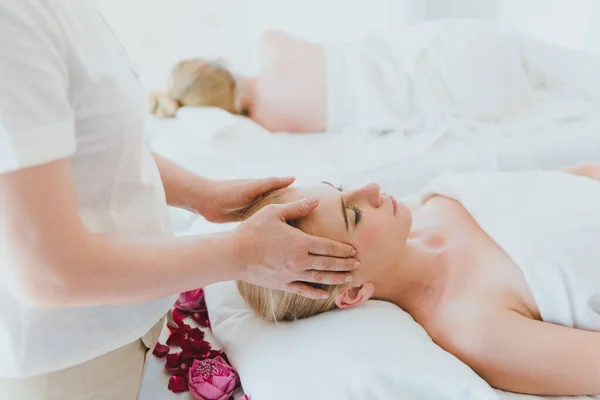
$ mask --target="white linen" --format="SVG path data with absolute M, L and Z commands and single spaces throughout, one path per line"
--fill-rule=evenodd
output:
M 0 154 L 0 173 L 65 158 L 70 161 L 80 214 L 84 224 L 91 232 L 160 237 L 171 234 L 164 194 L 157 169 L 149 151 L 144 144 L 145 103 L 140 86 L 125 55 L 99 16 L 86 0 L 66 1 L 5 0 L 0 7 Z M 69 367 L 106 353 L 142 337 L 166 312 L 174 301 L 173 297 L 142 304 L 115 306 L 77 307 L 58 309 L 31 309 L 21 304 L 0 278 L 0 377 L 22 377 Z M 0 250 L 0 263 L 9 264 L 6 253 Z M 0 243 L 8 243 L 6 239 L 0 238 Z
M 393 132 L 406 135 L 418 135 L 424 140 L 432 141 L 444 134 L 470 136 L 524 135 L 543 129 L 551 123 L 597 111 L 599 107 L 600 91 L 596 72 L 600 66 L 600 57 L 534 40 L 510 29 L 504 29 L 480 20 L 444 19 L 403 28 L 394 36 L 373 35 L 361 41 L 323 44 L 328 86 L 328 130 L 349 132 Z

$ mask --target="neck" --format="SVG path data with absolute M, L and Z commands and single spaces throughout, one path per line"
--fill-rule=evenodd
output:
M 417 320 L 427 316 L 435 307 L 442 294 L 448 271 L 444 268 L 443 257 L 444 241 L 437 236 L 417 231 L 411 231 L 402 258 L 395 263 L 385 275 L 378 281 L 373 282 L 375 287 L 374 297 L 383 300 L 394 303 L 410 314 Z
M 257 77 L 240 77 L 237 81 L 237 92 L 238 100 L 242 110 L 244 110 L 246 114 L 251 115 L 254 106 L 256 95 Z

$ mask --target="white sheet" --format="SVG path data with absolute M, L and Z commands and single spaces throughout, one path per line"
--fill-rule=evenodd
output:
M 384 131 L 435 137 L 446 136 L 506 136 L 527 135 L 563 119 L 577 118 L 599 108 L 600 90 L 596 72 L 600 66 L 600 57 L 534 40 L 511 29 L 505 29 L 481 20 L 443 19 L 403 28 L 394 36 L 375 35 L 357 42 L 329 43 L 322 46 L 326 62 L 328 90 L 327 130 L 350 132 Z

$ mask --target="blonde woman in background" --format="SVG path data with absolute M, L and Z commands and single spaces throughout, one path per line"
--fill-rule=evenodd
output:
M 303 41 L 281 32 L 269 31 L 260 38 L 260 72 L 255 77 L 234 76 L 220 60 L 189 59 L 181 61 L 173 67 L 167 84 L 168 88 L 165 93 L 157 92 L 151 93 L 148 100 L 151 113 L 161 117 L 173 117 L 181 106 L 204 107 L 219 107 L 233 114 L 248 116 L 270 131 L 303 132 L 316 132 L 325 130 L 325 87 L 324 64 L 318 45 Z
M 247 305 L 265 321 L 291 321 L 338 309 L 354 307 L 372 298 L 396 304 L 423 326 L 435 343 L 467 364 L 491 385 L 499 389 L 535 395 L 600 395 L 600 305 L 597 301 L 600 293 L 600 163 L 571 168 L 567 171 L 489 172 L 465 174 L 447 173 L 434 180 L 421 194 L 421 201 L 410 208 L 380 190 L 378 185 L 372 184 L 347 192 L 325 183 L 314 187 L 282 189 L 262 199 L 251 208 L 250 213 L 257 212 L 268 204 L 282 204 L 308 195 L 320 197 L 320 204 L 314 213 L 293 223 L 305 232 L 352 244 L 357 250 L 362 266 L 352 283 L 326 288 L 332 296 L 325 300 L 312 300 L 242 282 L 236 284 Z
M 0 398 L 14 400 L 136 400 L 148 351 L 155 345 L 164 317 L 180 292 L 219 281 L 238 279 L 319 298 L 328 294 L 298 281 L 314 280 L 316 275 L 333 285 L 353 279 L 351 273 L 356 266 L 355 251 L 347 244 L 310 236 L 285 224 L 285 220 L 310 214 L 319 200 L 302 200 L 286 206 L 270 206 L 239 225 L 233 232 L 173 239 L 166 205 L 189 209 L 214 222 L 241 221 L 253 200 L 292 183 L 294 178 L 218 181 L 197 176 L 145 147 L 144 122 L 147 115 L 143 93 L 129 58 L 89 0 L 3 0 L 0 4 L 0 210 Z
M 272 132 L 396 132 L 407 134 L 463 133 L 472 130 L 484 134 L 504 121 L 519 121 L 522 134 L 546 127 L 548 117 L 560 121 L 571 115 L 579 119 L 578 103 L 587 110 L 592 99 L 600 97 L 600 87 L 594 84 L 590 71 L 600 67 L 598 58 L 538 41 L 516 32 L 508 31 L 481 20 L 448 19 L 423 23 L 406 27 L 393 37 L 374 35 L 364 39 L 345 42 L 313 43 L 280 31 L 267 31 L 262 35 L 259 47 L 260 71 L 254 76 L 236 76 L 218 61 L 195 59 L 181 61 L 173 68 L 166 93 L 155 93 L 150 96 L 150 110 L 160 116 L 173 116 L 180 106 L 210 106 L 222 108 L 234 114 L 245 115 Z M 536 118 L 535 111 L 542 108 L 546 110 L 544 118 Z

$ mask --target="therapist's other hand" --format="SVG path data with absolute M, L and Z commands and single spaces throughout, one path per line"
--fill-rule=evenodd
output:
M 273 191 L 287 187 L 294 182 L 294 177 L 282 178 L 271 177 L 263 179 L 253 180 L 249 179 L 245 180 L 234 180 L 212 181 L 210 186 L 208 198 L 200 212 L 206 220 L 216 223 L 220 223 L 241 221 L 245 216 L 249 206 L 255 203 L 257 199 Z
M 327 298 L 327 292 L 313 287 L 302 282 L 308 282 L 332 285 L 341 285 L 349 283 L 352 278 L 351 271 L 358 267 L 358 260 L 354 258 L 356 250 L 350 245 L 324 238 L 309 235 L 287 224 L 285 220 L 295 220 L 309 215 L 318 206 L 318 199 L 306 199 L 281 205 L 268 205 L 236 228 L 241 261 L 238 279 L 263 287 L 295 293 L 308 298 L 319 299 Z

